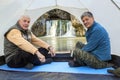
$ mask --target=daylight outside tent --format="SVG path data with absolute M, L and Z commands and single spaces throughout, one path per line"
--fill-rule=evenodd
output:
M 55 47 L 56 51 L 56 52 L 63 53 L 68 52 L 74 47 L 76 42 L 78 41 L 82 41 L 83 43 L 87 42 L 85 40 L 84 34 L 85 36 L 85 31 L 86 31 L 83 26 L 78 19 L 73 16 L 75 15 L 72 15 L 65 11 L 58 9 L 55 9 L 51 10 L 39 17 L 34 23 L 31 29 L 34 34 L 38 37 L 45 41 L 54 47 Z

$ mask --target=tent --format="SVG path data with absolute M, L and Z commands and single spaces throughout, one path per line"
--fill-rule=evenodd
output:
M 94 15 L 96 20 L 97 21 L 103 25 L 105 26 L 105 27 L 109 33 L 111 41 L 112 53 L 120 55 L 120 51 L 119 46 L 120 48 L 120 42 L 119 40 L 120 38 L 116 35 L 120 34 L 119 28 L 120 14 L 120 1 L 118 0 L 0 0 L 0 55 L 4 54 L 3 53 L 3 48 L 4 34 L 7 29 L 11 26 L 16 23 L 16 22 L 19 18 L 21 15 L 25 14 L 30 16 L 32 20 L 30 26 L 32 26 L 35 21 L 43 14 L 50 10 L 55 9 L 60 9 L 65 11 L 68 12 L 73 15 L 80 20 L 80 17 L 83 12 L 88 10 L 92 12 L 93 12 Z M 116 5 L 114 4 L 117 3 Z M 114 2 L 116 3 L 113 3 Z

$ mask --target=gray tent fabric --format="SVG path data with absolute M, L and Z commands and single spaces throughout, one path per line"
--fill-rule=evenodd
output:
M 8 71 L 4 71 L 0 70 L 0 80 L 120 80 L 120 78 L 115 77 L 111 75 L 102 75 L 88 74 L 80 74 L 66 73 L 59 73 L 55 72 L 57 73 L 49 72 L 20 72 Z

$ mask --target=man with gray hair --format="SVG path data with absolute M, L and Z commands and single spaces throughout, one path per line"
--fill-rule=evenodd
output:
M 38 38 L 28 29 L 29 27 L 30 21 L 30 17 L 25 15 L 24 15 L 22 16 L 21 16 L 17 23 L 14 25 L 5 33 L 4 38 L 4 48 L 5 60 L 8 66 L 14 68 L 25 67 L 29 69 L 32 69 L 34 65 L 39 65 L 47 63 L 51 63 L 52 59 L 51 57 L 55 56 L 55 52 L 54 48 L 45 42 Z M 41 48 L 37 48 L 33 45 L 36 45 L 40 47 Z M 48 52 L 52 53 L 51 54 L 51 56 L 49 56 Z
M 84 66 L 86 65 L 93 68 L 102 68 L 111 67 L 114 65 L 109 63 L 106 61 L 111 60 L 111 49 L 109 36 L 107 32 L 100 24 L 95 21 L 92 13 L 88 11 L 89 12 L 84 12 L 81 17 L 81 21 L 82 20 L 84 25 L 87 29 L 87 30 L 85 34 L 87 42 L 87 44 L 83 44 L 82 42 L 77 42 L 74 50 L 72 50 L 72 54 L 71 52 L 73 59 L 74 60 L 69 62 L 69 66 L 74 67 L 80 66 Z

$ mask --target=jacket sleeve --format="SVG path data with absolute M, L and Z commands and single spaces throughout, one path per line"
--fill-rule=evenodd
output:
M 87 51 L 88 51 L 88 52 L 93 50 L 97 48 L 96 47 L 99 45 L 100 39 L 101 41 L 102 36 L 101 32 L 98 30 L 94 30 L 96 31 L 93 31 L 90 35 L 89 39 L 87 43 L 82 49 L 82 50 Z
M 51 46 L 44 41 L 38 38 L 32 33 L 32 44 L 37 45 L 37 46 L 42 47 L 48 49 L 49 46 Z
M 8 36 L 6 36 L 8 40 L 23 50 L 30 53 L 34 54 L 38 49 L 35 47 L 29 42 L 23 38 L 20 31 L 16 29 L 12 29 L 7 35 Z

